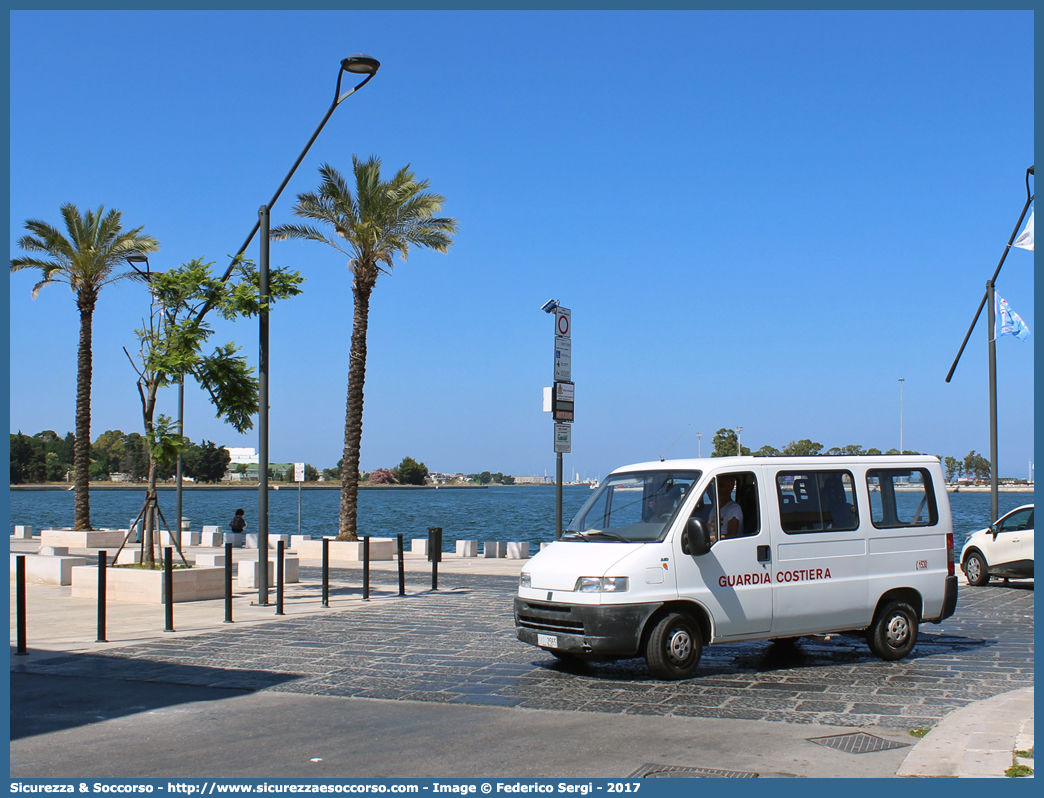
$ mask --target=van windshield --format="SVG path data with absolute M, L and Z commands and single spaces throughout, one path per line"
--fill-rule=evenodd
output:
M 627 542 L 645 542 L 658 541 L 664 538 L 673 518 L 688 492 L 700 478 L 701 471 L 650 471 L 613 474 L 600 484 L 598 488 L 572 520 L 563 534 L 564 540 L 591 539 Z

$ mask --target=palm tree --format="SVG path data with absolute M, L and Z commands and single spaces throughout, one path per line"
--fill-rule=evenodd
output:
M 160 243 L 151 236 L 141 234 L 142 226 L 126 232 L 121 228 L 121 212 L 115 209 L 104 214 L 104 207 L 81 214 L 75 205 L 68 203 L 60 207 L 68 236 L 41 220 L 27 220 L 24 227 L 31 233 L 18 240 L 18 247 L 27 252 L 44 253 L 45 258 L 25 257 L 11 259 L 11 272 L 29 268 L 40 268 L 43 277 L 32 290 L 34 300 L 42 287 L 51 283 L 67 283 L 74 293 L 80 316 L 80 330 L 78 354 L 74 457 L 74 529 L 90 531 L 89 483 L 92 356 L 92 319 L 99 292 L 106 285 L 136 273 L 119 271 L 129 256 L 157 251 Z
M 427 191 L 430 182 L 418 179 L 407 164 L 388 181 L 381 181 L 380 160 L 373 157 L 363 163 L 354 155 L 355 196 L 342 174 L 327 164 L 319 169 L 322 181 L 317 192 L 298 195 L 293 214 L 330 226 L 335 235 L 329 236 L 310 225 L 282 225 L 270 231 L 273 239 L 304 239 L 327 244 L 349 257 L 348 268 L 353 277 L 354 313 L 350 351 L 338 540 L 357 540 L 358 479 L 363 411 L 363 392 L 366 363 L 366 341 L 370 297 L 380 272 L 390 274 L 396 253 L 405 261 L 411 245 L 446 253 L 452 242 L 451 234 L 457 231 L 456 219 L 435 217 L 446 198 Z

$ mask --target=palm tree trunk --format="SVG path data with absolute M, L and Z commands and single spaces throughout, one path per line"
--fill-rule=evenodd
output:
M 92 322 L 96 296 L 82 290 L 76 299 L 80 312 L 80 335 L 78 352 L 74 455 L 74 530 L 91 530 L 89 499 L 90 457 L 91 440 L 90 435 L 92 365 Z
M 341 493 L 338 540 L 358 540 L 357 525 L 359 468 L 363 411 L 364 387 L 367 349 L 366 343 L 369 303 L 372 285 L 361 285 L 357 278 L 353 286 L 354 306 L 353 330 L 351 341 L 348 387 L 347 393 L 344 450 L 341 471 Z

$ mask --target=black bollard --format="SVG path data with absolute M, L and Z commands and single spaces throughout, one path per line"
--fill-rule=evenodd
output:
M 438 527 L 428 527 L 429 536 L 428 543 L 428 557 L 432 564 L 432 590 L 438 590 L 438 564 L 441 560 L 442 550 L 442 528 Z
M 26 555 L 16 555 L 16 603 L 17 625 L 17 640 L 16 655 L 27 655 L 26 608 Z
M 277 541 L 276 583 L 277 592 L 276 597 L 276 615 L 284 615 L 283 607 L 284 587 L 284 541 L 281 539 Z
M 103 550 L 99 551 L 98 568 L 97 620 L 97 637 L 96 642 L 107 642 L 106 635 L 106 582 L 107 552 Z
M 231 543 L 225 543 L 225 566 L 224 576 L 225 598 L 225 616 L 224 623 L 233 623 L 232 592 L 232 581 L 233 547 Z
M 403 534 L 397 534 L 398 564 L 399 596 L 405 596 L 405 583 L 404 560 L 404 543 Z
M 166 547 L 164 550 L 164 571 L 165 577 L 164 582 L 165 594 L 164 598 L 166 607 L 165 618 L 165 632 L 172 632 L 176 631 L 173 624 L 173 576 L 172 547 Z
M 324 537 L 322 541 L 322 607 L 329 607 L 329 539 Z
M 369 590 L 370 540 L 369 536 L 364 536 L 363 541 L 363 601 L 369 601 Z

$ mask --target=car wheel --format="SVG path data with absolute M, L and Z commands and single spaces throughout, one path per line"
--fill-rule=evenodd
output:
M 968 583 L 974 586 L 982 586 L 988 583 L 990 578 L 986 561 L 979 552 L 973 551 L 969 555 L 965 562 L 964 569 Z
M 918 618 L 916 613 L 908 603 L 901 601 L 892 601 L 887 604 L 876 617 L 867 634 L 867 643 L 872 653 L 885 660 L 892 661 L 902 659 L 910 653 L 916 644 L 918 633 Z
M 667 680 L 678 680 L 690 678 L 697 666 L 702 654 L 702 639 L 698 626 L 689 616 L 678 613 L 671 613 L 659 621 L 650 633 L 646 648 L 646 659 L 650 670 L 655 678 Z

